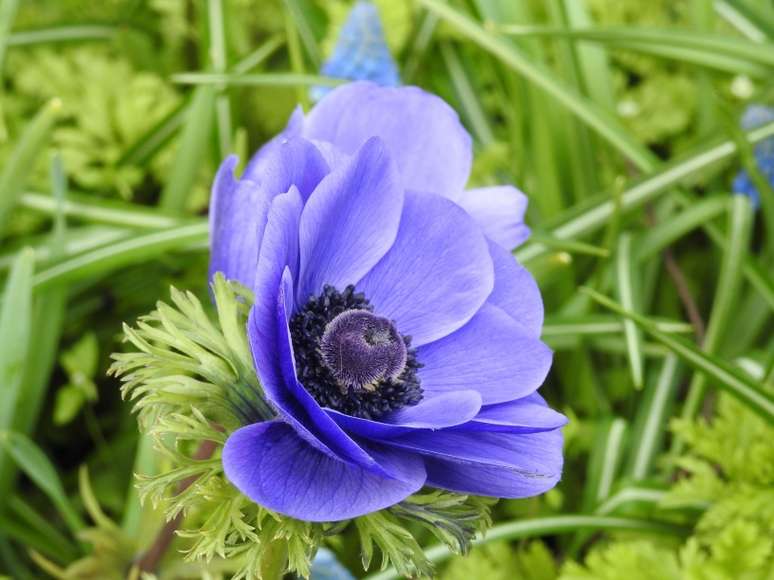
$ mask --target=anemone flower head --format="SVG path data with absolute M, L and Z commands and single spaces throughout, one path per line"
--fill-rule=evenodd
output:
M 531 496 L 550 490 L 561 477 L 563 416 L 549 408 L 537 391 L 550 368 L 552 353 L 539 339 L 543 317 L 542 299 L 533 278 L 508 252 L 529 233 L 523 224 L 525 196 L 511 186 L 465 190 L 471 164 L 471 140 L 451 108 L 438 98 L 414 87 L 386 88 L 363 82 L 336 88 L 306 116 L 297 110 L 283 133 L 263 147 L 247 165 L 240 179 L 233 177 L 235 158 L 226 160 L 215 177 L 211 215 L 212 270 L 253 289 L 255 298 L 247 330 L 256 372 L 276 417 L 243 426 L 229 435 L 222 458 L 226 476 L 242 493 L 266 508 L 306 521 L 339 521 L 385 508 L 426 486 L 473 494 L 512 498 Z

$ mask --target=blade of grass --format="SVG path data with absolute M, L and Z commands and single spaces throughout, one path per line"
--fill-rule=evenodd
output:
M 56 360 L 57 350 L 62 331 L 68 293 L 68 287 L 61 285 L 55 285 L 36 295 L 32 320 L 30 344 L 35 345 L 35 358 L 28 358 L 21 387 L 24 396 L 17 406 L 13 422 L 13 430 L 26 435 L 32 434 L 48 390 L 50 376 Z M 51 177 L 52 189 L 57 205 L 53 228 L 48 241 L 50 252 L 53 258 L 58 258 L 63 254 L 65 245 L 66 221 L 62 208 L 66 195 L 67 184 L 60 155 L 56 154 L 52 157 L 51 168 Z
M 755 19 L 750 19 L 748 15 L 741 11 L 731 2 L 724 0 L 715 0 L 714 4 L 714 8 L 717 14 L 740 33 L 749 39 L 755 42 L 763 42 L 768 38 L 766 33 Z
M 69 194 L 63 204 L 62 209 L 64 215 L 88 222 L 142 229 L 160 229 L 179 226 L 186 223 L 201 222 L 203 218 L 182 218 L 158 209 L 153 209 L 136 204 L 114 200 L 104 199 L 94 196 Z M 51 196 L 33 192 L 27 192 L 22 195 L 19 206 L 47 214 L 54 214 L 57 210 L 57 200 Z
M 723 194 L 703 199 L 650 228 L 637 241 L 635 251 L 635 258 L 637 262 L 643 262 L 656 255 L 677 241 L 690 232 L 719 216 L 727 211 L 729 203 L 728 194 Z
M 48 538 L 43 536 L 27 522 L 22 520 L 17 514 L 11 514 L 7 515 L 0 513 L 0 536 L 14 541 L 30 549 L 40 552 L 56 559 L 61 562 L 66 553 L 67 545 L 62 545 L 54 543 Z M 8 576 L 0 576 L 5 580 L 9 578 Z
M 560 155 L 560 166 L 568 168 L 561 172 L 564 176 L 563 189 L 569 190 L 576 201 L 586 198 L 599 188 L 597 172 L 587 170 L 594 166 L 599 157 L 597 149 L 598 140 L 592 138 L 588 127 L 581 123 L 565 109 L 556 114 L 558 124 L 553 131 L 556 142 L 554 147 Z M 555 68 L 559 77 L 567 80 L 572 87 L 584 96 L 589 96 L 579 65 L 579 51 L 574 43 L 559 39 L 553 45 L 556 62 Z M 566 8 L 567 2 L 563 0 L 549 0 L 546 4 L 549 21 L 553 24 L 566 29 L 570 26 Z M 592 103 L 600 104 L 596 99 L 589 97 Z M 602 106 L 603 109 L 612 110 L 612 107 Z M 547 62 L 544 56 L 541 62 Z
M 653 521 L 632 518 L 586 515 L 565 515 L 559 516 L 538 518 L 509 522 L 495 526 L 486 532 L 485 536 L 477 536 L 473 544 L 482 545 L 494 542 L 569 533 L 585 530 L 602 531 L 629 531 L 657 535 L 680 536 L 687 535 L 688 529 L 680 526 Z M 425 550 L 426 557 L 433 563 L 441 563 L 453 555 L 446 545 L 436 545 Z M 379 573 L 367 576 L 365 580 L 396 580 L 399 576 L 396 570 L 390 568 Z
M 16 463 L 19 468 L 48 496 L 70 530 L 75 534 L 85 528 L 85 524 L 78 512 L 74 508 L 66 494 L 56 469 L 42 450 L 30 439 L 22 434 L 9 431 L 0 432 L 0 445 Z
M 11 544 L 5 536 L 0 535 L 0 561 L 4 563 L 4 568 L 8 570 L 14 580 L 36 580 L 23 562 L 18 552 Z
M 37 273 L 34 278 L 35 289 L 45 288 L 53 284 L 68 281 L 82 280 L 88 277 L 98 277 L 123 266 L 144 262 L 171 251 L 185 249 L 195 245 L 206 244 L 208 237 L 208 223 L 196 223 L 133 236 L 129 238 L 71 258 Z
M 609 257 L 610 253 L 608 249 L 583 242 L 557 238 L 548 234 L 538 231 L 533 231 L 530 238 L 533 242 L 542 244 L 552 250 L 564 251 L 571 254 L 587 255 L 605 258 Z
M 8 130 L 3 109 L 3 93 L 5 89 L 4 74 L 5 55 L 10 37 L 10 31 L 15 20 L 18 9 L 18 0 L 0 0 L 0 142 L 5 142 L 9 140 Z
M 12 496 L 8 502 L 6 515 L 0 514 L 0 530 L 29 547 L 41 552 L 61 563 L 67 563 L 77 558 L 80 550 L 52 524 L 49 519 L 41 515 L 31 506 L 17 496 Z M 15 537 L 11 531 L 11 526 L 17 527 L 17 533 L 24 533 L 28 535 L 27 541 L 21 537 Z
M 762 380 L 763 384 L 770 388 L 770 387 L 774 386 L 774 343 L 772 343 L 769 348 L 767 358 L 766 365 L 764 369 L 763 376 Z
M 772 310 L 774 310 L 774 280 L 770 273 L 771 268 L 764 267 L 760 261 L 755 259 L 752 254 L 746 254 L 741 256 L 741 263 L 742 271 L 745 277 L 760 295 L 765 300 Z M 701 227 L 715 245 L 726 252 L 727 244 L 726 238 L 714 224 L 710 223 L 706 223 Z M 691 207 L 695 201 L 693 197 L 684 192 L 677 192 L 676 199 L 683 207 Z
M 607 53 L 601 47 L 578 45 L 575 49 L 580 76 L 586 92 L 592 99 L 609 110 L 615 109 L 615 97 L 613 93 L 613 82 Z M 563 5 L 569 27 L 573 29 L 588 27 L 592 22 L 585 3 L 572 0 L 564 0 Z
M 771 17 L 769 11 L 762 7 L 758 7 L 743 0 L 725 0 L 724 4 L 726 4 L 733 8 L 738 14 L 743 16 L 747 21 L 753 23 L 765 34 L 768 39 L 774 39 L 774 17 Z
M 582 316 L 551 316 L 546 318 L 543 327 L 542 338 L 548 338 L 558 336 L 582 336 L 606 334 L 614 335 L 623 332 L 624 325 L 619 319 L 606 315 L 586 315 Z M 676 320 L 654 319 L 654 323 L 659 330 L 669 333 L 680 333 L 687 334 L 692 332 L 692 326 L 688 323 Z
M 637 290 L 641 305 L 648 305 L 651 309 L 657 299 L 657 292 L 662 288 L 663 274 L 665 268 L 671 282 L 675 284 L 675 276 L 681 280 L 680 275 L 675 267 L 677 264 L 674 257 L 672 248 L 667 248 L 655 259 L 640 261 L 637 256 L 642 236 L 651 230 L 654 226 L 670 219 L 681 210 L 671 197 L 668 195 L 646 208 L 641 214 L 647 227 L 638 229 L 633 249 L 633 258 L 637 264 L 638 270 L 637 274 L 640 280 L 640 284 Z M 688 294 L 681 291 L 678 295 L 682 304 L 688 298 Z
M 635 295 L 635 288 L 639 285 L 635 277 L 635 262 L 632 255 L 631 234 L 625 231 L 619 236 L 615 262 L 616 266 L 616 287 L 618 298 L 624 308 L 631 311 L 638 311 L 639 300 Z M 643 384 L 643 373 L 642 336 L 634 323 L 629 320 L 624 320 L 624 333 L 631 378 L 635 389 L 641 389 Z
M 756 382 L 732 365 L 720 358 L 706 354 L 691 344 L 656 329 L 654 324 L 644 316 L 625 310 L 616 302 L 588 287 L 584 287 L 580 289 L 597 302 L 616 313 L 632 320 L 645 332 L 695 369 L 714 381 L 717 386 L 727 392 L 768 421 L 774 421 L 774 396 L 761 390 Z
M 422 61 L 426 55 L 436 28 L 438 24 L 438 17 L 433 13 L 426 11 L 422 11 L 423 13 L 417 27 L 416 34 L 411 36 L 410 45 L 406 52 L 402 74 L 403 79 L 407 84 L 411 84 L 416 75 Z
M 554 76 L 552 72 L 543 65 L 529 59 L 516 47 L 500 36 L 484 29 L 481 24 L 439 0 L 419 0 L 419 3 L 437 15 L 458 32 L 488 52 L 494 55 L 510 68 L 522 76 L 570 111 L 640 168 L 647 169 L 653 165 L 653 158 L 622 126 L 616 118 L 605 109 L 582 96 L 576 90 Z
M 221 84 L 237 86 L 310 86 L 314 85 L 329 86 L 337 86 L 348 82 L 344 80 L 315 75 L 286 72 L 242 74 L 224 74 L 188 72 L 171 75 L 172 82 L 183 84 L 202 85 Z
M 697 124 L 698 138 L 702 139 L 712 134 L 717 128 L 717 102 L 712 84 L 712 78 L 707 70 L 696 70 L 695 75 L 697 94 L 696 102 L 697 106 Z M 713 6 L 713 0 L 691 0 L 690 7 L 690 17 L 694 30 L 708 36 L 722 38 L 722 36 L 713 32 L 715 17 Z M 733 73 L 742 72 L 737 69 Z
M 135 475 L 150 476 L 156 474 L 158 470 L 156 466 L 156 458 L 153 446 L 153 440 L 148 434 L 138 433 L 138 440 L 133 469 L 132 481 L 128 487 L 121 527 L 128 537 L 135 537 L 140 527 L 142 515 L 142 507 L 135 479 Z
M 219 74 L 225 73 L 228 67 L 227 56 L 225 21 L 222 0 L 208 0 L 209 50 L 213 71 Z M 220 158 L 225 159 L 232 151 L 232 127 L 231 108 L 229 96 L 220 86 L 215 99 L 215 111 L 217 132 L 220 154 Z
M 627 422 L 620 417 L 609 417 L 599 421 L 596 431 L 596 435 L 589 462 L 587 478 L 584 487 L 584 511 L 590 512 L 610 495 L 618 471 L 622 461 L 626 440 Z
M 582 508 L 585 513 L 594 513 L 597 507 L 609 497 L 623 458 L 628 427 L 627 423 L 623 418 L 607 416 L 596 421 L 595 434 L 592 446 L 583 489 L 583 495 Z M 579 551 L 588 538 L 589 532 L 581 531 L 573 536 L 567 549 L 569 557 L 576 558 Z
M 284 44 L 284 40 L 280 34 L 271 37 L 252 52 L 240 60 L 233 66 L 232 73 L 238 75 L 243 75 L 261 64 L 266 60 Z
M 16 204 L 24 186 L 26 179 L 32 172 L 33 165 L 40 153 L 45 150 L 44 144 L 47 142 L 58 112 L 61 108 L 61 102 L 56 98 L 47 103 L 26 128 L 4 167 L 0 176 L 0 235 L 1 235 L 11 211 Z
M 212 62 L 213 70 L 218 73 L 222 73 L 226 71 L 228 65 L 227 58 L 226 38 L 224 9 L 222 0 L 207 0 L 207 10 L 209 37 L 209 54 Z
M 699 176 L 710 167 L 732 157 L 738 151 L 733 141 L 727 140 L 698 151 L 688 156 L 674 161 L 638 181 L 620 195 L 620 212 L 626 214 L 657 198 L 661 194 L 678 184 Z M 568 211 L 546 227 L 545 231 L 555 238 L 562 239 L 574 239 L 594 232 L 605 226 L 615 211 L 615 201 L 607 195 L 602 195 L 581 206 Z M 549 253 L 550 249 L 540 243 L 529 242 L 515 252 L 516 258 L 523 263 Z M 747 133 L 748 138 L 751 142 L 756 143 L 774 134 L 774 122 Z
M 607 43 L 611 50 L 627 50 L 672 61 L 676 61 L 726 73 L 744 74 L 757 79 L 767 79 L 771 74 L 771 65 L 751 62 L 740 57 L 729 56 L 725 54 L 710 52 L 699 48 L 679 47 L 641 42 L 620 40 L 622 41 Z
M 307 72 L 305 66 L 299 39 L 298 29 L 291 12 L 287 10 L 285 12 L 285 19 L 286 41 L 291 68 L 294 74 L 302 76 Z M 308 109 L 310 105 L 309 91 L 303 86 L 296 86 L 296 100 L 304 109 Z
M 556 171 L 556 167 L 568 165 L 567 154 L 568 149 L 565 112 L 560 105 L 546 98 L 542 90 L 492 55 L 493 74 L 501 79 L 499 98 L 507 102 L 516 101 L 523 103 L 520 107 L 505 107 L 505 121 L 511 146 L 515 155 L 521 154 L 533 168 L 536 189 L 541 194 L 532 198 L 533 213 L 543 216 L 555 215 L 561 212 L 565 204 L 565 192 L 562 173 Z M 535 17 L 532 7 L 526 2 L 503 3 L 480 0 L 476 4 L 481 17 L 488 21 L 529 22 Z M 526 41 L 517 47 L 513 39 L 504 39 L 510 48 L 521 51 L 525 59 L 535 62 L 543 62 L 547 59 L 545 48 L 540 42 Z M 566 288 L 568 284 L 570 268 L 558 273 L 557 282 Z M 541 123 L 530 123 L 534 118 L 541 119 Z M 475 44 L 469 47 L 475 49 Z
M 473 87 L 461 62 L 452 44 L 444 41 L 440 46 L 441 55 L 443 59 L 465 115 L 477 140 L 484 146 L 489 145 L 494 142 L 494 135 Z
M 21 251 L 13 267 L 6 283 L 0 314 L 0 387 L 0 432 L 12 429 L 16 409 L 20 399 L 26 361 L 29 353 L 32 318 L 32 287 L 34 267 L 34 253 L 29 248 Z M 0 497 L 8 497 L 11 489 L 15 473 L 7 453 L 0 453 Z
M 750 199 L 745 196 L 732 196 L 731 209 L 729 216 L 728 243 L 723 255 L 716 292 L 704 342 L 702 348 L 707 354 L 715 354 L 720 341 L 725 334 L 732 331 L 729 327 L 742 279 L 741 266 L 741 258 L 747 252 L 751 233 L 753 218 L 753 211 Z M 682 415 L 685 418 L 692 418 L 700 408 L 706 389 L 706 375 L 697 372 L 692 379 Z
M 201 86 L 195 90 L 186 114 L 186 121 L 179 139 L 178 148 L 169 177 L 160 197 L 159 205 L 164 210 L 182 213 L 207 152 L 212 125 L 215 92 L 212 86 Z
M 734 332 L 727 335 L 722 339 L 718 348 L 718 352 L 722 352 L 728 360 L 740 357 L 747 358 L 750 352 L 758 347 L 758 340 L 763 339 L 765 343 L 774 322 L 774 308 L 770 307 L 754 288 L 751 288 L 741 294 L 738 304 L 735 309 L 734 322 Z M 772 343 L 774 348 L 774 341 L 767 341 Z
M 322 63 L 322 54 L 316 39 L 314 30 L 314 26 L 308 17 L 311 13 L 311 7 L 303 0 L 283 0 L 287 11 L 303 44 L 314 70 L 318 70 Z
M 130 230 L 99 226 L 85 226 L 76 228 L 70 228 L 64 235 L 60 245 L 54 250 L 50 235 L 35 238 L 29 237 L 23 238 L 30 244 L 24 246 L 34 249 L 36 269 L 51 266 L 69 258 L 126 238 L 130 235 Z M 0 256 L 0 271 L 9 270 L 15 261 L 17 249 L 10 253 L 6 253 Z
M 598 508 L 595 513 L 599 515 L 606 515 L 613 514 L 621 508 L 633 504 L 646 504 L 656 507 L 666 494 L 665 490 L 643 487 L 626 487 L 617 492 L 601 505 Z
M 17 31 L 8 37 L 7 45 L 13 47 L 64 42 L 81 42 L 91 40 L 110 40 L 117 34 L 118 30 L 115 26 L 95 25 L 77 25 L 75 26 L 65 26 L 34 30 Z
M 18 8 L 19 0 L 0 0 L 0 72 L 3 71 L 4 60 L 6 48 L 10 43 L 10 31 L 13 25 Z
M 664 360 L 661 370 L 656 380 L 645 388 L 643 400 L 639 404 L 631 438 L 629 463 L 626 470 L 633 481 L 640 481 L 648 478 L 654 462 L 660 451 L 668 421 L 669 411 L 676 395 L 677 387 L 681 374 L 680 368 L 677 357 L 670 353 Z
M 768 43 L 752 42 L 745 39 L 692 29 L 670 29 L 636 26 L 595 27 L 583 29 L 567 29 L 536 26 L 532 27 L 516 26 L 501 26 L 498 30 L 510 35 L 559 37 L 603 43 L 621 48 L 631 48 L 644 51 L 658 51 L 664 49 L 670 54 L 680 54 L 695 55 L 697 63 L 705 62 L 711 66 L 714 58 L 719 62 L 736 63 L 743 65 L 759 65 L 762 72 L 774 65 L 774 45 Z
M 528 146 L 533 162 L 537 189 L 541 194 L 532 198 L 540 216 L 558 215 L 566 206 L 561 174 L 555 169 L 561 165 L 559 157 L 567 148 L 556 146 L 559 131 L 559 121 L 562 111 L 553 103 L 547 101 L 543 92 L 533 85 L 526 84 L 518 78 L 506 78 L 509 94 L 519 94 L 515 91 L 521 84 L 525 85 L 527 107 L 530 115 L 544 121 L 530 126 Z M 513 141 L 524 139 L 518 133 Z
M 554 350 L 576 352 L 582 347 L 587 347 L 583 352 L 590 351 L 625 357 L 627 353 L 625 345 L 618 336 L 599 336 L 593 335 L 586 340 L 576 336 L 550 338 L 546 340 L 547 345 Z M 656 342 L 647 341 L 643 341 L 642 352 L 645 359 L 656 359 L 660 361 L 671 352 L 667 348 Z M 572 378 L 573 383 L 578 379 Z M 588 353 L 583 356 L 589 357 Z

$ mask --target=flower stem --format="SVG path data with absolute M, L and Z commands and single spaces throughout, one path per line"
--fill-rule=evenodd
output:
M 287 552 L 287 546 L 285 542 L 281 540 L 276 540 L 266 545 L 264 552 L 261 557 L 261 580 L 282 580 L 286 568 Z

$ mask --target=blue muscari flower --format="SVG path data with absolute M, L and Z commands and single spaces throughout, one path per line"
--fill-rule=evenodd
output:
M 540 339 L 543 317 L 542 295 L 530 273 L 515 261 L 509 251 L 529 234 L 523 221 L 527 198 L 511 185 L 466 190 L 472 159 L 471 140 L 454 111 L 442 100 L 415 87 L 388 88 L 359 81 L 335 89 L 306 115 L 297 109 L 284 132 L 259 150 L 239 179 L 234 178 L 235 157 L 225 160 L 215 179 L 211 212 L 211 273 L 220 272 L 252 289 L 255 298 L 246 328 L 256 372 L 275 417 L 242 426 L 229 434 L 222 456 L 225 475 L 243 494 L 270 510 L 306 521 L 341 521 L 388 507 L 427 486 L 468 494 L 516 498 L 544 493 L 559 481 L 562 469 L 562 428 L 567 418 L 548 407 L 537 391 L 548 373 L 553 353 Z
M 759 170 L 772 186 L 774 186 L 774 136 L 758 143 L 754 149 L 754 156 Z M 743 129 L 750 130 L 770 122 L 774 121 L 774 108 L 761 105 L 752 105 L 747 108 L 742 118 L 741 124 Z M 748 195 L 756 208 L 760 202 L 760 194 L 746 170 L 742 169 L 735 177 L 732 186 L 734 193 Z
M 333 552 L 325 548 L 320 548 L 317 553 L 312 564 L 311 573 L 311 580 L 354 580 L 354 576 L 337 560 Z
M 360 80 L 371 81 L 383 86 L 397 86 L 401 83 L 397 67 L 390 53 L 385 37 L 377 8 L 371 2 L 358 1 L 351 10 L 341 30 L 332 55 L 322 67 L 321 72 L 324 76 L 355 81 Z M 316 86 L 311 89 L 311 96 L 314 101 L 318 101 L 332 90 L 332 87 Z

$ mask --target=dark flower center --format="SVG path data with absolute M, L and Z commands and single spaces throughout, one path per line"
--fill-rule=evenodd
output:
M 350 415 L 372 419 L 399 408 L 416 404 L 423 398 L 417 371 L 421 367 L 416 358 L 416 351 L 410 347 L 410 338 L 400 334 L 392 321 L 373 314 L 371 305 L 362 293 L 355 293 L 352 285 L 341 292 L 327 285 L 321 295 L 310 299 L 291 319 L 290 328 L 299 380 L 320 405 L 334 409 Z

